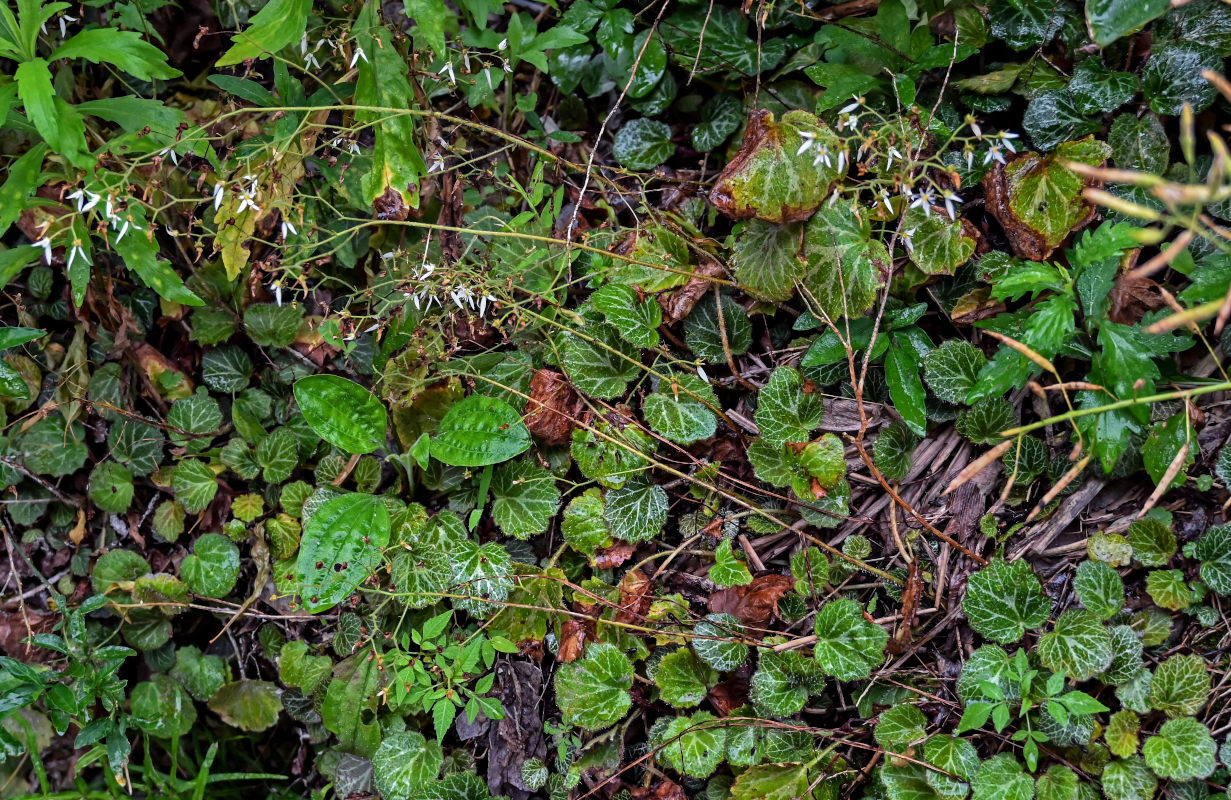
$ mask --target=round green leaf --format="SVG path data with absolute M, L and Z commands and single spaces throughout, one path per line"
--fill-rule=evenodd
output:
M 814 631 L 817 637 L 815 648 L 816 661 L 825 672 L 842 681 L 865 679 L 870 675 L 872 669 L 880 664 L 888 637 L 887 630 L 863 618 L 863 608 L 853 600 L 840 599 L 831 601 L 821 608 L 816 617 Z
M 101 510 L 112 513 L 121 513 L 127 510 L 132 500 L 134 490 L 131 471 L 113 461 L 104 461 L 97 465 L 91 473 L 89 484 L 89 496 Z
M 1057 619 L 1053 632 L 1045 634 L 1040 638 L 1037 650 L 1045 666 L 1056 672 L 1063 672 L 1066 676 L 1078 680 L 1085 680 L 1102 671 L 1110 665 L 1114 655 L 1110 634 L 1097 615 L 1090 611 L 1079 609 L 1069 609 Z
M 1162 662 L 1156 669 L 1150 684 L 1149 703 L 1151 708 L 1165 712 L 1169 718 L 1196 714 L 1207 701 L 1211 688 L 1211 680 L 1204 657 L 1194 654 L 1177 654 Z
M 138 684 L 133 688 L 130 701 L 133 720 L 139 728 L 152 736 L 164 739 L 172 739 L 188 733 L 196 723 L 196 710 L 191 698 L 176 680 L 165 674 L 153 674 L 149 680 Z
M 1104 620 L 1109 619 L 1123 607 L 1125 596 L 1123 581 L 1115 570 L 1104 562 L 1087 560 L 1081 563 L 1078 568 L 1074 583 L 1074 587 L 1081 604 Z
M 274 683 L 250 679 L 244 679 L 225 684 L 209 700 L 209 707 L 227 723 L 244 731 L 255 732 L 266 730 L 274 725 L 282 708 L 281 691 Z
M 666 161 L 675 151 L 675 145 L 671 140 L 671 128 L 664 123 L 646 118 L 638 118 L 626 122 L 616 134 L 613 143 L 613 155 L 620 164 L 629 170 L 650 170 Z
M 583 658 L 561 666 L 555 678 L 556 699 L 566 722 L 594 732 L 620 721 L 631 705 L 630 689 L 633 681 L 633 666 L 627 657 L 611 644 L 595 643 L 588 646 Z
M 436 778 L 443 763 L 443 751 L 438 741 L 428 740 L 417 731 L 406 731 L 386 736 L 382 741 L 373 758 L 375 787 L 385 800 L 409 800 L 414 790 L 424 786 Z
M 207 533 L 198 537 L 194 543 L 194 554 L 185 557 L 181 565 L 181 576 L 185 584 L 196 594 L 219 599 L 229 593 L 234 586 L 240 570 L 240 560 L 238 548 L 227 536 L 215 533 Z
M 1193 717 L 1183 717 L 1165 722 L 1155 735 L 1145 741 L 1142 751 L 1146 763 L 1154 773 L 1160 777 L 1176 780 L 1201 779 L 1208 777 L 1216 767 L 1216 745 L 1207 727 Z
M 698 659 L 690 649 L 682 648 L 663 657 L 654 675 L 654 682 L 659 687 L 662 700 L 675 708 L 687 708 L 695 706 L 705 699 L 710 685 L 717 682 L 717 673 Z
M 1001 559 L 993 559 L 986 567 L 969 577 L 962 607 L 973 628 L 986 637 L 1001 643 L 1011 643 L 1019 641 L 1027 630 L 1039 627 L 1048 619 L 1050 605 L 1037 578 L 1025 561 L 1007 562 Z
M 1154 112 L 1161 115 L 1179 115 L 1185 103 L 1191 106 L 1195 112 L 1201 112 L 1212 103 L 1217 95 L 1217 89 L 1202 76 L 1203 69 L 1221 73 L 1222 60 L 1217 53 L 1202 45 L 1193 43 L 1178 43 L 1153 49 L 1142 71 L 1142 86 L 1144 94 Z

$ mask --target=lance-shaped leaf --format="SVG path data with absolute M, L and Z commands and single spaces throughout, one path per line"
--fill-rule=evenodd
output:
M 364 201 L 370 203 L 376 200 L 376 213 L 384 218 L 405 219 L 410 209 L 419 207 L 419 182 L 427 172 L 427 166 L 415 143 L 414 116 L 383 111 L 356 111 L 355 118 L 360 125 L 373 125 L 375 136 L 371 167 L 360 177 Z M 418 106 L 410 84 L 407 59 L 399 53 L 388 30 L 379 18 L 379 4 L 366 2 L 354 25 L 355 41 L 363 54 L 357 62 L 358 72 L 355 88 L 355 105 L 391 109 L 410 109 Z
M 1047 621 L 1050 605 L 1037 578 L 1025 561 L 1007 562 L 1001 559 L 993 559 L 987 566 L 969 578 L 962 607 L 975 631 L 997 642 L 1010 643 L 1019 641 L 1027 630 L 1038 627 Z
M 517 411 L 505 401 L 480 395 L 471 395 L 450 408 L 442 419 L 430 446 L 432 457 L 451 466 L 474 467 L 491 465 L 513 458 L 528 449 L 532 443 L 529 432 Z
M 387 416 L 384 406 L 371 392 L 352 381 L 333 375 L 312 375 L 295 382 L 294 394 L 304 418 L 313 431 L 331 444 L 347 452 L 355 454 L 367 453 L 384 446 L 386 438 Z
M 329 609 L 348 597 L 379 563 L 381 549 L 389 543 L 392 523 L 384 502 L 371 494 L 346 494 L 329 499 L 312 513 L 305 526 L 296 571 L 305 607 L 314 613 Z
M 249 19 L 249 27 L 233 37 L 234 44 L 217 62 L 218 67 L 238 64 L 248 59 L 263 58 L 276 53 L 287 45 L 300 39 L 305 31 L 311 6 L 310 0 L 272 0 Z
M 788 111 L 778 122 L 770 111 L 761 109 L 750 115 L 740 150 L 719 176 L 710 195 L 711 202 L 724 213 L 737 219 L 755 218 L 774 223 L 801 221 L 809 217 L 829 194 L 832 184 L 841 175 L 836 168 L 841 140 L 827 125 L 812 113 L 801 110 Z

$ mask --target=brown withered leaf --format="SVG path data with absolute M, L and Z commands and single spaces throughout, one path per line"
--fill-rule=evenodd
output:
M 722 276 L 722 266 L 715 262 L 703 262 L 694 271 L 693 275 L 684 286 L 672 292 L 658 295 L 659 302 L 670 323 L 678 322 L 689 315 L 697 303 L 714 284 L 710 279 Z
M 687 796 L 681 786 L 669 781 L 660 781 L 649 787 L 635 787 L 630 790 L 631 800 L 687 800 Z
M 405 202 L 402 193 L 388 185 L 383 194 L 373 201 L 374 217 L 379 220 L 389 220 L 404 221 L 409 217 L 410 209 Z
M 626 573 L 621 580 L 619 587 L 619 609 L 616 614 L 616 621 L 626 623 L 642 622 L 651 605 L 654 585 L 652 580 L 639 569 L 634 569 Z
M 562 374 L 549 369 L 540 369 L 533 376 L 530 383 L 530 397 L 524 417 L 524 422 L 531 433 L 545 444 L 553 446 L 563 446 L 569 444 L 572 432 L 585 410 L 584 402 Z
M 905 652 L 910 643 L 913 624 L 923 589 L 923 583 L 917 558 L 910 563 L 906 584 L 902 592 L 901 611 L 902 619 L 896 632 L 887 645 L 888 653 L 899 654 Z
M 632 556 L 636 549 L 636 545 L 628 542 L 616 542 L 613 546 L 598 550 L 592 560 L 595 567 L 599 569 L 608 569 L 620 566 Z
M 976 289 L 959 298 L 956 302 L 950 314 L 951 321 L 956 325 L 970 325 L 977 321 L 989 318 L 1006 310 L 1005 303 L 991 299 L 990 292 L 990 287 L 985 286 Z
M 749 692 L 749 682 L 743 678 L 733 677 L 715 685 L 709 692 L 708 696 L 711 704 L 720 716 L 728 716 L 735 710 L 747 704 Z
M 747 625 L 763 625 L 775 614 L 777 601 L 791 590 L 794 584 L 794 580 L 784 575 L 770 574 L 757 577 L 748 585 L 725 588 L 711 595 L 708 602 L 709 612 L 714 613 L 731 613 Z
M 571 663 L 582 655 L 586 643 L 594 638 L 594 621 L 590 619 L 582 619 L 571 617 L 562 624 L 557 659 L 563 663 Z
M 1157 283 L 1147 277 L 1132 277 L 1128 274 L 1122 274 L 1116 281 L 1108 295 L 1108 317 L 1114 322 L 1127 325 L 1133 325 L 1141 321 L 1146 312 L 1166 306 L 1166 302 L 1157 290 Z

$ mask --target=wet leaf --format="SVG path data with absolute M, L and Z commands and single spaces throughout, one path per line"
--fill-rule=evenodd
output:
M 832 183 L 840 176 L 835 166 L 841 142 L 834 132 L 815 115 L 803 110 L 788 111 L 779 122 L 769 110 L 757 110 L 751 115 L 739 150 L 717 179 L 709 199 L 720 211 L 736 219 L 759 219 L 773 224 L 806 220 L 829 195 Z M 823 149 L 828 154 L 830 165 L 814 158 Z M 806 153 L 800 151 L 805 140 L 812 141 Z

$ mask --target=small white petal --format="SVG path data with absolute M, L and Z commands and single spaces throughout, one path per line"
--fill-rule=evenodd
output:
M 49 237 L 44 237 L 37 241 L 33 242 L 33 246 L 40 247 L 44 250 L 44 259 L 47 264 L 51 264 L 52 258 L 52 251 L 53 247 Z

